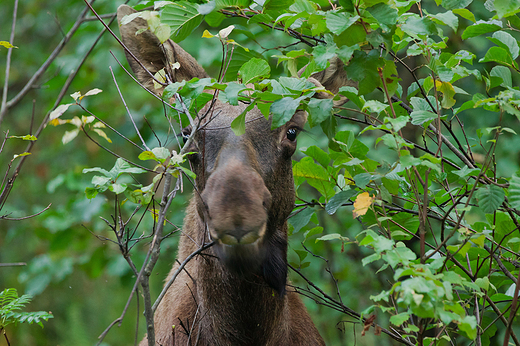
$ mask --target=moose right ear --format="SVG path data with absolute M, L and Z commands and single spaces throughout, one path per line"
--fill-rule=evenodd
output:
M 202 78 L 208 77 L 207 73 L 203 69 L 190 54 L 185 51 L 177 44 L 169 39 L 161 45 L 159 40 L 148 28 L 147 21 L 141 18 L 136 18 L 127 24 L 121 25 L 121 21 L 125 16 L 138 12 L 128 5 L 121 5 L 117 11 L 118 22 L 120 27 L 121 38 L 124 44 L 149 72 L 145 71 L 141 66 L 129 53 L 125 51 L 127 59 L 134 73 L 142 84 L 147 88 L 158 94 L 162 94 L 162 89 L 154 89 L 153 79 L 149 74 L 153 75 L 164 68 L 173 82 L 185 80 L 189 80 L 195 77 Z M 177 69 L 173 69 L 172 65 L 177 62 L 181 66 Z
M 357 87 L 358 83 L 349 79 L 346 73 L 344 64 L 337 56 L 329 60 L 330 66 L 319 72 L 313 74 L 307 79 L 318 87 L 324 87 L 333 94 L 337 94 L 340 88 L 344 86 L 352 86 Z M 325 92 L 320 92 L 315 95 L 316 98 L 331 98 L 334 96 Z M 348 98 L 341 96 L 339 100 L 334 102 L 335 106 L 340 106 L 348 101 Z M 304 66 L 298 73 L 299 77 L 303 74 L 307 66 Z

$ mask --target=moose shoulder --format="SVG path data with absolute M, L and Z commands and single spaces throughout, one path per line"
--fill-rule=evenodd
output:
M 325 345 L 296 292 L 286 290 L 287 276 L 287 218 L 293 207 L 295 198 L 291 159 L 296 147 L 296 137 L 306 121 L 306 114 L 298 110 L 286 124 L 274 130 L 258 109 L 254 108 L 246 114 L 246 132 L 236 137 L 230 126 L 231 122 L 246 109 L 247 105 L 241 104 L 234 106 L 215 100 L 210 113 L 204 108 L 200 113 L 213 115 L 198 119 L 202 124 L 194 135 L 191 150 L 190 163 L 197 176 L 195 193 L 188 208 L 180 241 L 177 259 L 181 262 L 206 242 L 214 239 L 217 243 L 189 262 L 167 292 L 155 313 L 156 345 Z M 208 77 L 201 66 L 177 44 L 169 40 L 163 46 L 150 31 L 143 31 L 148 26 L 142 18 L 138 18 L 120 27 L 122 40 L 132 53 L 127 55 L 130 64 L 141 83 L 153 90 L 150 74 L 143 67 L 154 73 L 178 61 L 180 68 L 170 73 L 170 77 L 174 82 L 195 77 Z M 315 84 L 323 84 L 334 92 L 342 85 L 346 84 L 346 76 L 341 65 L 333 64 L 331 69 L 311 77 Z M 118 20 L 136 11 L 123 4 L 118 10 Z M 170 273 L 170 278 L 178 266 L 176 264 Z M 187 134 L 191 128 L 182 130 Z

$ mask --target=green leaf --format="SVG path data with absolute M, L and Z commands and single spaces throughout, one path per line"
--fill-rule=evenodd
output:
M 304 178 L 308 184 L 315 188 L 327 199 L 334 195 L 334 184 L 330 182 L 330 176 L 328 172 L 322 166 L 315 163 L 311 157 L 304 157 L 298 162 L 293 166 L 293 174 L 296 179 L 300 178 Z
M 391 323 L 396 326 L 400 326 L 401 325 L 409 319 L 410 315 L 410 313 L 408 312 L 404 312 L 390 317 L 390 323 Z
M 328 234 L 316 239 L 316 242 L 321 241 L 339 240 L 345 242 L 350 242 L 350 239 L 341 235 L 337 233 L 331 233 L 333 234 Z
M 312 54 L 314 58 L 314 60 L 316 64 L 320 69 L 325 69 L 327 66 L 329 58 L 330 59 L 334 57 L 335 56 L 337 47 L 333 44 L 334 45 L 319 45 L 314 48 Z
M 504 48 L 493 46 L 487 51 L 485 56 L 483 57 L 485 58 L 480 59 L 479 62 L 496 62 L 511 67 L 513 63 L 511 56 Z
M 332 32 L 337 35 L 341 34 L 344 31 L 357 21 L 360 17 L 357 15 L 353 16 L 346 12 L 326 12 L 326 24 L 328 29 Z
M 89 199 L 92 199 L 96 197 L 98 193 L 98 189 L 89 187 L 88 186 L 85 190 L 86 197 Z
M 511 206 L 515 209 L 520 210 L 520 177 L 518 176 L 518 172 L 514 174 L 510 180 L 510 185 L 508 189 L 509 195 L 509 202 Z
M 272 114 L 272 123 L 271 128 L 274 129 L 279 127 L 283 125 L 289 121 L 295 113 L 301 101 L 304 97 L 302 97 L 295 99 L 291 97 L 285 97 L 276 101 L 271 105 L 270 110 Z
M 396 24 L 398 16 L 398 10 L 388 5 L 383 3 L 380 3 L 368 8 L 368 12 L 377 20 L 381 27 L 385 31 L 390 31 L 390 28 Z
M 329 155 L 324 151 L 320 148 L 314 145 L 304 150 L 302 147 L 301 151 L 311 157 L 319 163 L 326 169 L 329 165 L 331 159 Z
M 313 98 L 309 100 L 307 107 L 309 115 L 308 120 L 310 126 L 313 127 L 319 124 L 324 121 L 330 117 L 332 113 L 333 103 L 333 99 L 321 99 Z
M 294 0 L 267 0 L 264 4 L 264 10 L 286 10 L 296 1 Z
M 353 57 L 349 64 L 345 69 L 350 79 L 359 82 L 358 91 L 358 95 L 364 95 L 372 91 L 380 85 L 380 77 L 378 72 L 378 68 L 383 67 L 384 63 L 383 59 L 380 59 L 380 55 L 377 49 L 373 49 L 367 54 L 364 52 L 358 50 L 354 52 Z
M 429 111 L 421 110 L 416 110 L 411 113 L 411 123 L 414 125 L 421 125 L 426 122 L 436 119 L 438 115 Z
M 402 30 L 409 35 L 415 38 L 419 38 L 423 37 L 423 38 L 427 35 L 431 35 L 436 33 L 436 27 L 434 23 L 430 19 L 426 17 L 421 17 L 418 15 L 414 15 L 409 17 L 406 21 L 401 27 Z
M 440 13 L 433 15 L 431 15 L 432 19 L 450 27 L 451 28 L 456 32 L 458 27 L 458 18 L 454 15 L 452 11 L 448 11 L 444 13 Z
M 462 320 L 458 327 L 460 331 L 464 332 L 467 336 L 471 340 L 475 339 L 477 332 L 476 327 L 477 329 L 477 322 L 475 316 L 465 316 Z
M 227 99 L 231 105 L 236 106 L 238 105 L 238 96 L 239 92 L 247 88 L 246 87 L 246 86 L 242 84 L 239 84 L 235 82 L 231 82 L 229 83 L 228 83 L 226 88 L 225 90 L 225 94 Z
M 504 66 L 495 66 L 491 69 L 490 74 L 490 76 L 495 77 L 499 77 L 502 81 L 501 86 L 506 87 L 512 87 L 512 79 L 511 72 L 509 68 Z
M 240 136 L 244 134 L 245 132 L 245 119 L 246 115 L 255 105 L 254 101 L 237 117 L 231 122 L 231 128 L 235 134 L 236 136 Z
M 505 49 L 510 53 L 513 60 L 515 60 L 519 55 L 519 46 L 517 40 L 513 36 L 508 33 L 504 31 L 498 31 L 494 32 L 491 38 L 488 37 L 489 40 L 501 47 Z
M 470 11 L 467 9 L 464 8 L 460 9 L 453 9 L 453 11 L 452 12 L 466 19 L 471 21 L 471 22 L 475 23 L 476 21 L 474 14 Z
M 305 241 L 309 238 L 315 235 L 320 234 L 323 232 L 323 227 L 319 226 L 318 226 L 309 230 L 304 233 L 304 241 Z
M 487 33 L 497 31 L 502 29 L 502 23 L 496 20 L 484 21 L 481 20 L 472 25 L 467 27 L 464 31 L 462 35 L 462 39 L 465 40 L 469 38 L 478 36 Z
M 315 212 L 313 208 L 307 207 L 306 207 L 293 216 L 288 219 L 288 221 L 294 228 L 293 233 L 295 233 L 308 224 L 311 218 L 314 213 Z
M 109 185 L 109 190 L 115 193 L 116 195 L 125 192 L 127 188 L 127 184 L 116 184 L 118 183 Z
M 263 59 L 253 58 L 241 66 L 238 72 L 242 79 L 243 84 L 247 84 L 265 78 L 269 77 L 271 70 L 269 64 Z
M 367 146 L 360 141 L 356 139 L 354 133 L 350 131 L 341 131 L 337 132 L 334 138 L 334 142 L 338 143 L 342 151 L 348 153 L 352 156 L 357 158 L 364 159 L 369 150 Z
M 497 13 L 498 17 L 498 18 L 502 18 L 511 16 L 519 12 L 520 12 L 520 0 L 494 0 L 494 7 Z
M 199 26 L 203 19 L 203 16 L 198 12 L 199 5 L 184 1 L 179 1 L 170 5 L 166 5 L 161 12 L 161 22 L 170 26 L 171 32 L 175 35 L 171 38 L 178 43 L 183 40 L 189 35 Z
M 235 49 L 232 58 L 231 62 L 230 62 L 226 72 L 225 77 L 227 81 L 236 81 L 238 76 L 238 71 L 242 66 L 253 58 L 263 59 L 263 56 L 257 52 L 252 50 L 246 51 L 242 49 Z
M 348 202 L 349 202 L 350 198 L 357 194 L 357 190 L 345 190 L 337 193 L 329 200 L 325 207 L 326 212 L 330 215 L 333 215 L 337 210 L 340 207 L 344 204 Z
M 471 4 L 473 0 L 442 0 L 441 6 L 448 10 L 459 9 L 467 8 L 466 7 L 470 4 Z
M 480 188 L 476 191 L 476 199 L 477 197 L 479 207 L 481 208 L 483 212 L 489 214 L 495 212 L 501 205 L 505 198 L 505 194 L 503 189 L 497 186 L 493 185 L 487 185 Z

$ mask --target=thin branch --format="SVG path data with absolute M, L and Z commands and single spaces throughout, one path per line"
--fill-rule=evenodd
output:
M 79 28 L 83 22 L 83 18 L 85 17 L 88 12 L 88 8 L 85 8 L 80 14 L 67 34 L 56 47 L 49 57 L 35 73 L 26 84 L 21 91 L 6 104 L 6 109 L 12 108 L 15 105 L 31 90 L 34 84 L 47 69 L 56 58 L 71 38 Z M 95 0 L 91 0 L 92 4 Z
M 288 267 L 302 277 L 306 282 L 320 293 L 327 300 L 331 302 L 340 307 L 342 312 L 347 314 L 355 318 L 364 322 L 367 320 L 365 318 L 361 318 L 361 314 L 350 308 L 338 302 L 331 297 L 322 290 L 306 277 L 299 271 L 297 270 L 288 263 Z M 410 346 L 415 346 L 410 342 L 397 335 L 386 329 L 381 327 L 382 332 L 383 332 L 391 337 L 395 340 L 403 344 Z M 374 328 L 378 324 L 373 323 Z
M 4 117 L 7 112 L 8 107 L 7 106 L 7 97 L 9 81 L 10 67 L 12 52 L 14 48 L 9 48 L 7 54 L 6 66 L 5 75 L 4 85 L 1 104 L 0 109 L 0 125 L 1 125 Z M 17 13 L 18 5 L 18 0 L 15 0 L 13 12 L 13 19 L 11 29 L 10 42 L 12 46 L 14 39 Z
M 35 214 L 23 217 L 17 218 L 10 218 L 5 216 L 0 216 L 0 220 L 17 221 L 28 219 L 32 218 L 41 214 L 50 208 L 52 204 L 49 204 L 48 206 L 39 212 Z
M 169 281 L 164 285 L 163 289 L 158 297 L 152 307 L 152 312 L 153 310 L 154 314 L 159 304 L 164 297 L 167 291 L 173 283 L 178 275 L 184 268 L 189 261 L 197 255 L 201 253 L 203 251 L 209 248 L 215 244 L 215 241 L 212 242 L 207 244 L 205 244 L 195 251 L 188 256 L 180 265 Z
M 135 130 L 141 141 L 143 145 L 146 150 L 150 151 L 150 149 L 146 144 L 146 143 L 142 137 L 138 128 L 134 120 L 123 96 L 120 90 L 119 86 L 117 82 L 111 66 L 109 66 L 110 71 L 112 75 L 114 83 L 116 86 L 117 90 L 124 105 L 128 115 L 133 125 Z
M 15 263 L 0 263 L 0 267 L 8 267 L 19 266 L 23 266 L 28 265 L 24 262 L 19 262 Z

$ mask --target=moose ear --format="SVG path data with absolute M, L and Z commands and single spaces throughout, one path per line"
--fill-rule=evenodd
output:
M 120 26 L 120 31 L 123 43 L 134 56 L 133 58 L 126 50 L 125 54 L 130 65 L 137 78 L 144 86 L 158 94 L 162 94 L 162 89 L 154 89 L 153 80 L 152 76 L 163 68 L 173 82 L 185 80 L 189 80 L 195 77 L 202 78 L 208 77 L 207 73 L 203 69 L 190 54 L 185 51 L 177 44 L 169 39 L 162 45 L 159 40 L 148 28 L 147 21 L 138 17 L 125 24 L 121 24 L 122 19 L 126 16 L 138 12 L 127 5 L 121 5 L 117 11 L 118 22 Z M 179 63 L 180 66 L 176 69 L 172 68 L 174 63 Z M 135 56 L 141 63 L 140 65 L 134 58 Z M 143 65 L 148 71 L 143 70 Z
M 315 84 L 318 87 L 323 87 L 335 95 L 342 86 L 353 86 L 357 87 L 358 83 L 351 80 L 349 80 L 342 61 L 337 56 L 329 61 L 330 65 L 325 69 L 310 76 L 308 80 Z M 316 98 L 332 98 L 334 96 L 326 92 L 321 92 L 316 94 Z M 348 98 L 341 96 L 339 101 L 334 101 L 334 106 L 339 106 L 347 102 Z M 298 73 L 301 77 L 307 66 L 304 66 Z

